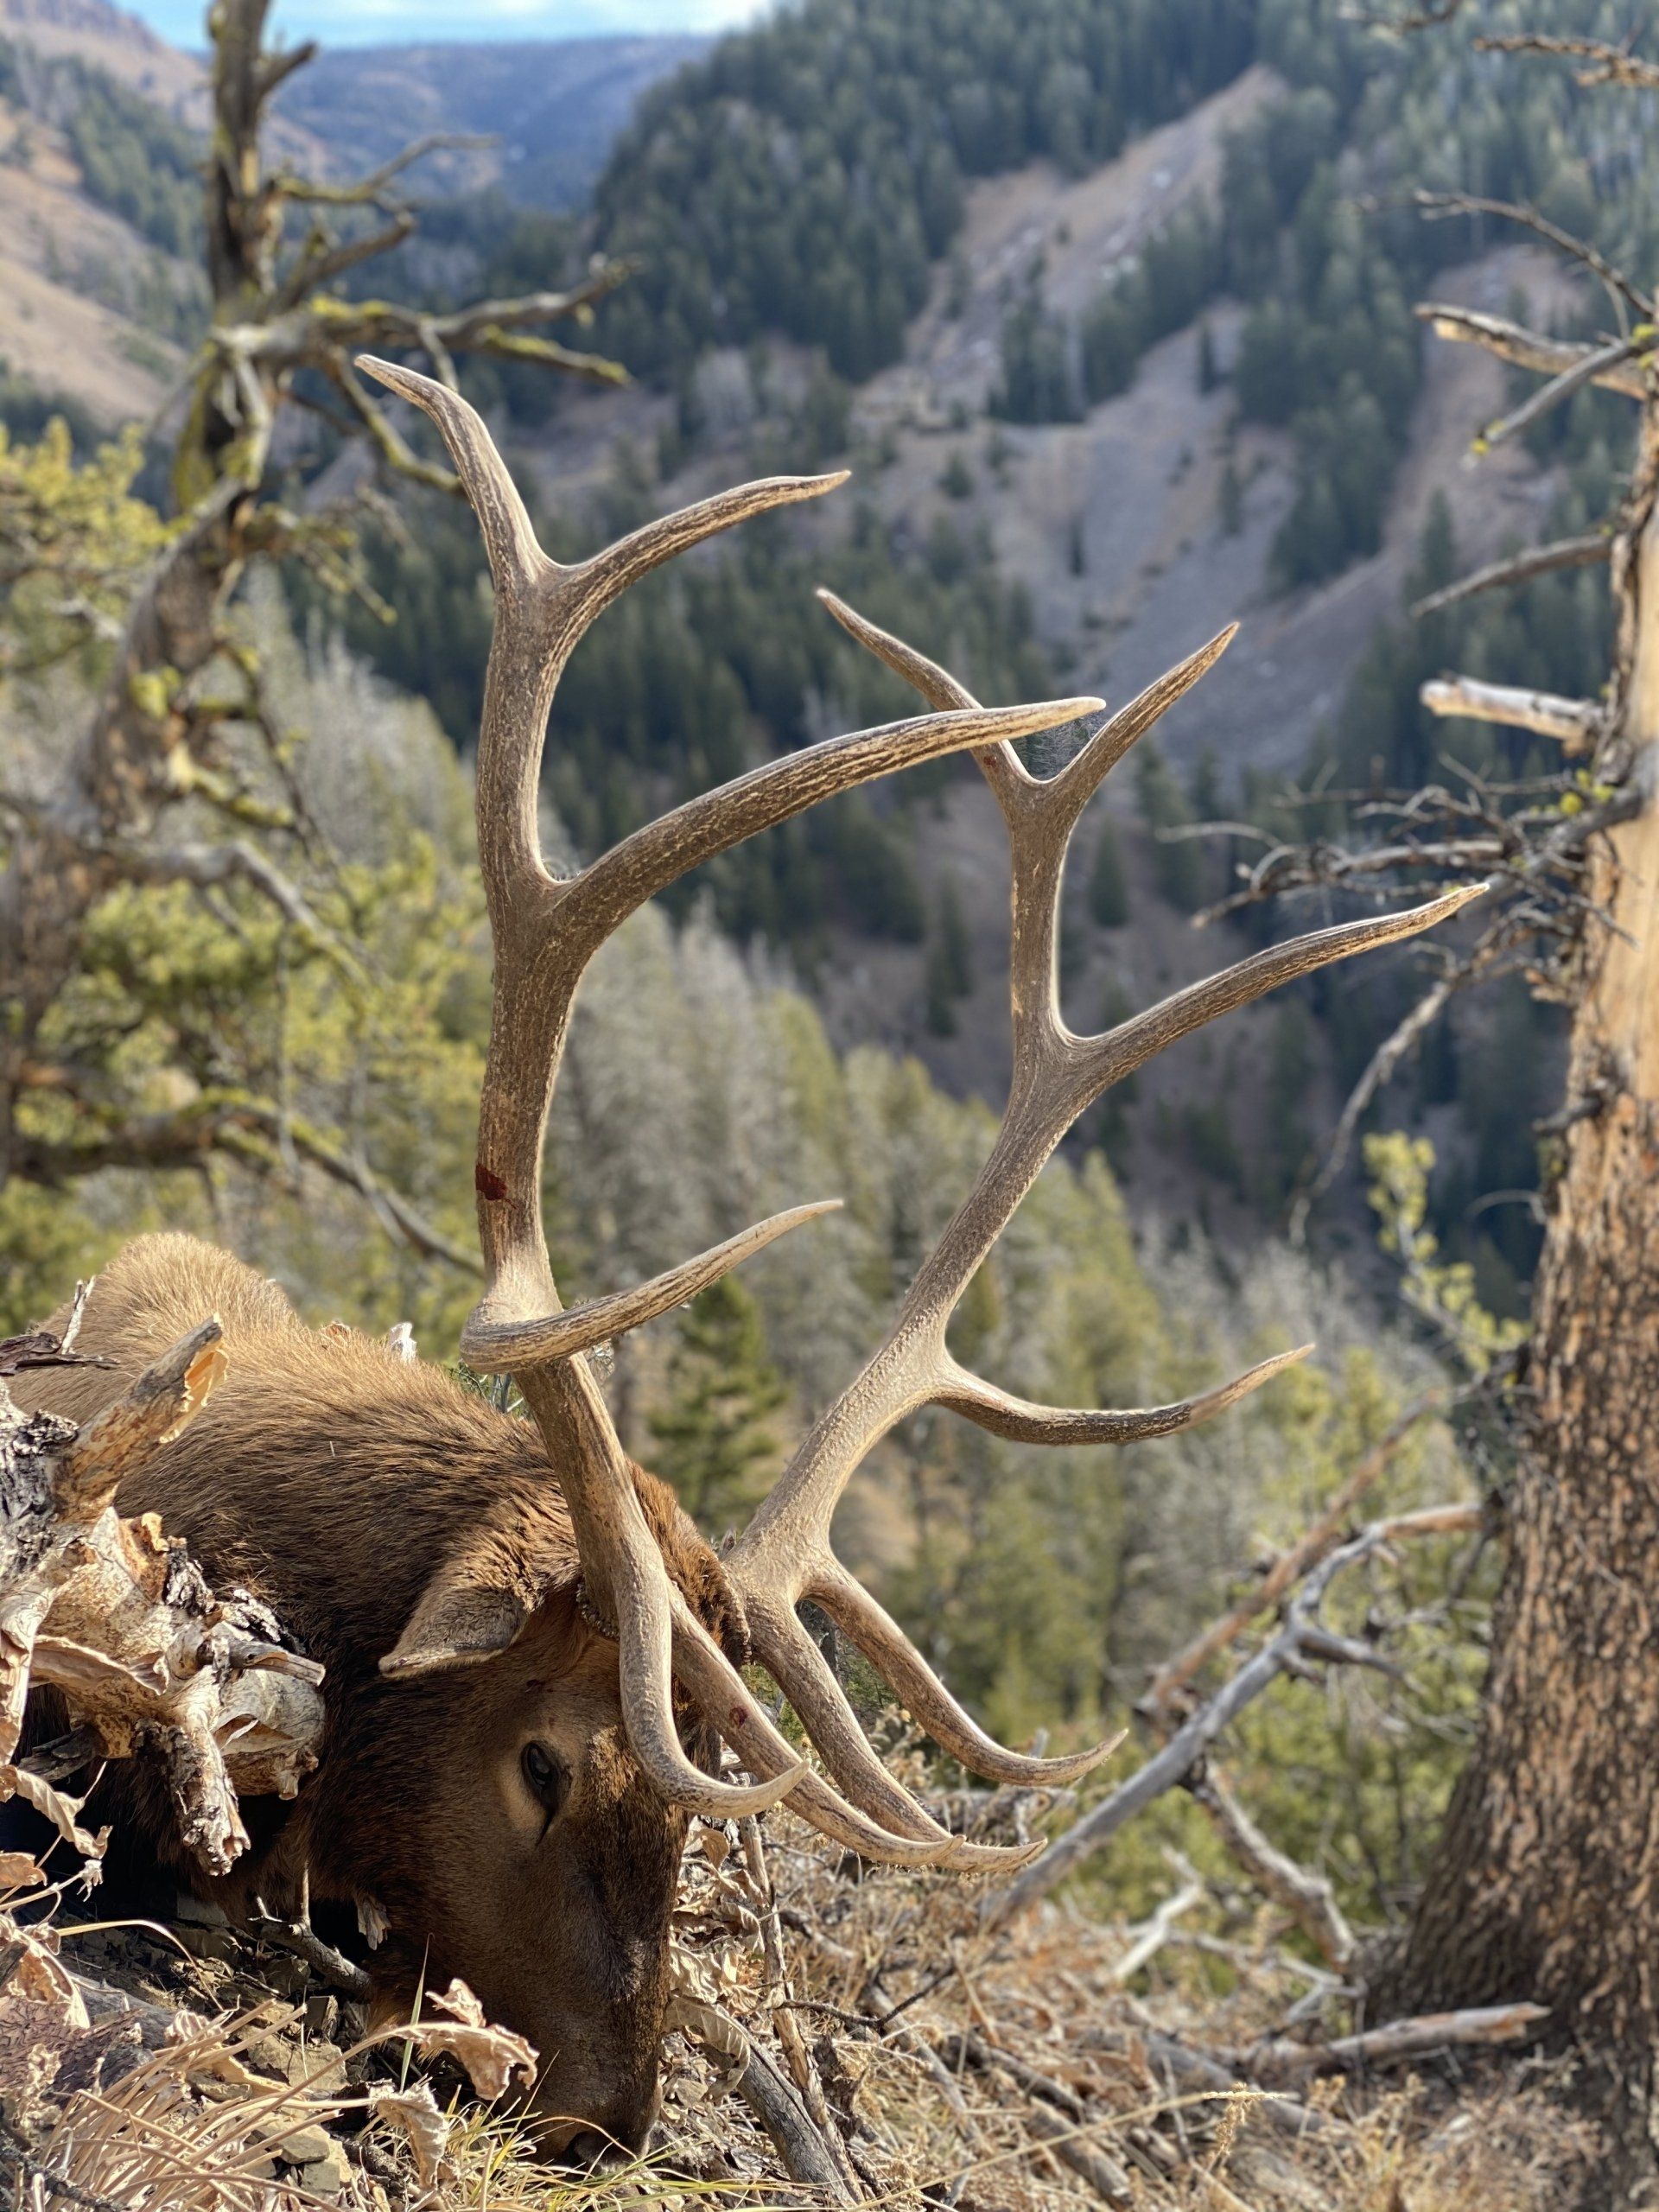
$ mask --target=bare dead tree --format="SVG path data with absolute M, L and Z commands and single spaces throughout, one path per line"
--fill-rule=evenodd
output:
M 571 289 L 475 302 L 443 314 L 350 295 L 342 285 L 407 238 L 416 224 L 400 181 L 432 139 L 354 181 L 315 180 L 267 161 L 264 140 L 272 95 L 315 51 L 310 43 L 274 51 L 264 43 L 269 0 L 224 0 L 211 14 L 213 129 L 206 173 L 206 251 L 213 320 L 187 371 L 174 474 L 179 519 L 121 615 L 18 502 L 0 510 L 0 575 L 13 588 L 33 575 L 49 581 L 64 650 L 90 642 L 108 656 L 108 673 L 84 728 L 63 734 L 60 770 L 48 795 L 10 794 L 9 855 L 0 876 L 0 1177 L 56 1186 L 108 1166 L 184 1167 L 221 1156 L 264 1173 L 292 1156 L 364 1197 L 380 1222 L 430 1256 L 469 1268 L 476 1262 L 422 1221 L 336 1133 L 296 1127 L 271 1100 L 226 1082 L 162 1112 L 138 1104 L 100 1069 L 50 1046 L 51 1019 L 76 974 L 89 917 L 112 889 L 125 882 L 244 883 L 305 938 L 321 935 L 302 889 L 243 833 L 250 819 L 300 854 L 315 834 L 299 805 L 257 801 L 238 774 L 233 740 L 248 731 L 273 755 L 279 750 L 256 661 L 228 631 L 227 609 L 250 563 L 259 559 L 307 561 L 337 582 L 349 537 L 338 515 L 295 513 L 270 487 L 272 446 L 283 417 L 331 391 L 334 425 L 365 440 L 391 476 L 454 491 L 454 478 L 416 456 L 352 365 L 365 345 L 417 354 L 449 385 L 467 356 L 535 365 L 594 382 L 617 382 L 623 372 L 548 334 L 549 327 L 583 319 L 626 271 L 601 264 Z M 166 826 L 186 799 L 226 823 L 226 842 L 180 841 Z

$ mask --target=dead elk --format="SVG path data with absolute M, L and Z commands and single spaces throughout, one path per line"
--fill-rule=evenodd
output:
M 1098 709 L 1092 698 L 986 710 L 941 670 L 831 599 L 830 613 L 919 690 L 934 712 L 775 760 L 645 825 L 569 877 L 549 873 L 536 834 L 540 759 L 556 681 L 582 632 L 629 584 L 671 556 L 751 515 L 828 490 L 838 478 L 769 480 L 717 497 L 648 526 L 575 567 L 550 561 L 481 420 L 455 391 L 367 357 L 359 365 L 435 421 L 480 523 L 495 587 L 495 622 L 477 763 L 476 820 L 494 945 L 494 1010 L 474 1173 L 487 1286 L 460 1346 L 474 1369 L 515 1377 L 531 1419 L 514 1421 L 365 1338 L 315 1337 L 269 1286 L 226 1256 L 177 1239 L 146 1240 L 119 1256 L 94 1293 L 82 1340 L 130 1369 L 209 1310 L 223 1320 L 232 1379 L 142 1489 L 207 1564 L 255 1586 L 327 1669 L 322 1763 L 253 1870 L 268 1888 L 308 1868 L 314 1893 L 374 1900 L 389 1925 L 372 1970 L 383 2005 L 406 2003 L 416 1977 L 459 1975 L 543 2054 L 537 2099 L 556 2135 L 595 2130 L 636 2145 L 652 2116 L 676 1869 L 688 1815 L 751 1813 L 779 1800 L 851 1851 L 894 1865 L 994 1870 L 1025 1859 L 946 1831 L 878 1760 L 797 1608 L 809 1599 L 835 1621 L 940 1746 L 986 1779 L 1030 1785 L 1071 1780 L 1099 1754 L 1044 1760 L 1009 1752 L 983 1733 L 830 1547 L 830 1518 L 854 1470 L 899 1421 L 938 1404 L 1003 1436 L 1040 1444 L 1120 1444 L 1176 1430 L 1224 1409 L 1307 1350 L 1288 1351 L 1189 1402 L 1136 1411 L 1056 1408 L 1015 1398 L 957 1363 L 946 1332 L 961 1295 L 1073 1121 L 1105 1090 L 1201 1023 L 1327 963 L 1414 933 L 1457 911 L 1467 891 L 1277 944 L 1095 1037 L 1072 1033 L 1058 1008 L 1055 955 L 1061 878 L 1071 832 L 1108 771 L 1221 654 L 1225 632 L 1098 726 L 1057 774 L 1031 775 L 1012 741 Z M 600 1344 L 670 1309 L 824 1208 L 809 1205 L 769 1219 L 637 1288 L 565 1310 L 551 1274 L 540 1211 L 543 1138 L 573 1002 L 592 956 L 632 912 L 697 864 L 839 791 L 967 748 L 1003 812 L 1012 849 L 1013 1087 L 997 1142 L 868 1362 L 814 1425 L 737 1544 L 717 1561 L 663 1489 L 627 1459 L 587 1355 Z M 737 1671 L 752 1652 L 799 1715 L 826 1771 L 804 1764 Z M 88 1408 L 99 1386 L 84 1375 L 40 1385 L 40 1402 Z M 719 1743 L 745 1779 L 721 1777 Z

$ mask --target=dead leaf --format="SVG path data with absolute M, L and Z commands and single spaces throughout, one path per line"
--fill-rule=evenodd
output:
M 95 1836 L 79 1827 L 75 1820 L 83 1801 L 72 1799 L 26 1770 L 5 1764 L 0 1766 L 0 1801 L 16 1793 L 35 1810 L 52 1821 L 62 1837 L 85 1859 L 97 1859 L 102 1857 L 110 1831 L 106 1827 Z
M 33 1889 L 45 1885 L 47 1878 L 43 1871 L 30 1855 L 20 1852 L 0 1851 L 0 1892 L 6 1893 Z
M 514 2031 L 487 2024 L 480 2001 L 464 1983 L 456 1979 L 445 1993 L 429 1999 L 435 2008 L 450 2016 L 448 2021 L 421 2021 L 398 2032 L 408 2034 L 424 2056 L 445 2055 L 453 2057 L 467 2072 L 477 2094 L 486 2099 L 499 2098 L 510 2089 L 515 2075 L 523 2074 L 525 2087 L 535 2078 L 537 2053 L 526 2039 Z
M 439 2109 L 430 2085 L 423 2082 L 400 2091 L 374 2085 L 369 2091 L 370 2112 L 375 2120 L 385 2120 L 403 2132 L 411 2145 L 422 2187 L 430 2188 L 440 2179 L 451 2125 Z
M 488 2024 L 480 2002 L 465 1982 L 455 1977 L 445 1992 L 430 1995 L 430 2001 L 435 2009 L 470 2027 L 481 2028 Z

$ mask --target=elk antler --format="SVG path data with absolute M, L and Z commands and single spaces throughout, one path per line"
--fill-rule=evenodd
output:
M 946 1407 L 1002 1437 L 1038 1444 L 1123 1443 L 1170 1433 L 1210 1418 L 1310 1353 L 1311 1344 L 1266 1359 L 1231 1382 L 1176 1404 L 1138 1411 L 1066 1410 L 1016 1399 L 958 1364 L 946 1345 L 947 1325 L 960 1299 L 1067 1129 L 1100 1094 L 1192 1029 L 1302 975 L 1362 950 L 1412 935 L 1452 914 L 1484 887 L 1461 888 L 1402 913 L 1325 929 L 1252 956 L 1098 1036 L 1079 1038 L 1066 1027 L 1058 1004 L 1057 949 L 1061 888 L 1068 842 L 1090 797 L 1130 747 L 1218 658 L 1236 631 L 1231 625 L 1118 711 L 1052 778 L 1033 779 L 1007 742 L 975 752 L 1003 815 L 1011 846 L 1013 1078 L 1001 1131 L 976 1180 L 919 1269 L 882 1345 L 815 1426 L 725 1562 L 748 1618 L 754 1652 L 779 1682 L 841 1787 L 861 1808 L 906 1837 L 937 1837 L 941 1833 L 874 1756 L 832 1671 L 796 1614 L 800 1600 L 814 1600 L 850 1638 L 929 1734 L 972 1772 L 1001 1783 L 1060 1783 L 1089 1769 L 1107 1747 L 1068 1758 L 1037 1759 L 1010 1752 L 982 1733 L 893 1622 L 832 1554 L 830 1519 L 852 1472 L 896 1423 L 929 1403 Z M 969 711 L 977 702 L 947 671 L 866 620 L 827 591 L 818 595 L 841 625 L 941 710 Z
M 844 475 L 765 480 L 712 498 L 641 529 L 586 562 L 563 567 L 543 554 L 521 499 L 479 415 L 450 388 L 404 368 L 364 355 L 358 365 L 427 413 L 438 426 L 479 519 L 495 587 L 495 613 L 476 768 L 476 818 L 495 957 L 492 1029 L 481 1103 L 475 1179 L 487 1288 L 462 1334 L 461 1354 L 480 1370 L 513 1373 L 559 1473 L 591 1596 L 617 1624 L 622 1704 L 631 1746 L 644 1771 L 666 1796 L 712 1815 L 754 1810 L 796 1788 L 832 1834 L 875 1855 L 924 1861 L 938 1853 L 885 1836 L 805 1770 L 671 1582 L 637 1498 L 629 1464 L 583 1352 L 607 1338 L 667 1311 L 823 1207 L 781 1213 L 639 1289 L 565 1313 L 555 1288 L 542 1225 L 541 1160 L 546 1117 L 576 990 L 591 957 L 631 912 L 696 865 L 836 792 L 946 753 L 1030 734 L 1097 709 L 1096 699 L 934 714 L 826 742 L 768 763 L 645 825 L 569 879 L 554 879 L 543 861 L 537 824 L 540 764 L 551 697 L 572 650 L 596 616 L 630 584 L 674 554 L 750 516 L 832 489 Z M 760 1783 L 740 1789 L 710 1780 L 685 1757 L 673 1721 L 672 1676 L 675 1668 Z
M 657 1788 L 682 1803 L 720 1815 L 780 1797 L 833 1839 L 887 1863 L 976 1868 L 1027 1857 L 950 1836 L 885 1771 L 795 1609 L 810 1597 L 846 1630 L 930 1733 L 971 1770 L 995 1781 L 1058 1782 L 1084 1771 L 1103 1752 L 1044 1761 L 1010 1753 L 981 1732 L 881 1608 L 832 1555 L 830 1520 L 851 1473 L 897 1422 L 929 1402 L 945 1406 L 1005 1436 L 1040 1443 L 1122 1442 L 1181 1429 L 1230 1405 L 1311 1348 L 1269 1358 L 1230 1384 L 1172 1406 L 1136 1412 L 1066 1411 L 1017 1400 L 957 1364 L 945 1343 L 951 1312 L 1067 1128 L 1103 1090 L 1204 1021 L 1333 960 L 1426 929 L 1478 894 L 1465 888 L 1398 915 L 1327 929 L 1256 955 L 1097 1037 L 1077 1038 L 1063 1023 L 1055 985 L 1058 907 L 1066 846 L 1084 804 L 1108 771 L 1219 656 L 1228 630 L 1112 717 L 1058 775 L 1040 781 L 1025 771 L 1008 741 L 1096 709 L 1091 698 L 988 711 L 941 670 L 823 594 L 832 613 L 939 709 L 933 715 L 827 742 L 769 763 L 648 824 L 566 880 L 549 875 L 536 835 L 537 793 L 546 721 L 558 677 L 584 629 L 629 583 L 672 554 L 746 517 L 830 489 L 842 476 L 770 480 L 722 494 L 651 525 L 573 568 L 549 561 L 484 423 L 454 391 L 410 371 L 365 357 L 359 365 L 435 419 L 479 518 L 495 582 L 496 609 L 478 758 L 476 817 L 496 957 L 493 1020 L 475 1173 L 488 1288 L 462 1335 L 462 1355 L 481 1370 L 514 1373 L 560 1474 L 589 1584 L 618 1626 L 623 1707 L 632 1749 Z M 575 990 L 596 949 L 636 907 L 698 862 L 840 791 L 912 764 L 971 747 L 1005 814 L 1012 849 L 1014 1077 L 1002 1128 L 980 1176 L 920 1269 L 884 1344 L 813 1428 L 726 1562 L 754 1643 L 846 1796 L 804 1768 L 670 1580 L 644 1519 L 619 1440 L 583 1353 L 603 1338 L 666 1311 L 822 1207 L 778 1215 L 638 1289 L 564 1313 L 553 1284 L 541 1223 L 540 1163 L 546 1116 Z M 713 1783 L 684 1758 L 672 1720 L 674 1675 L 760 1783 L 746 1789 Z

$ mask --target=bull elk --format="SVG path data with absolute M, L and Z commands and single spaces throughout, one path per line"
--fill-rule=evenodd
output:
M 83 1416 L 161 1345 L 215 1307 L 223 1319 L 231 1378 L 122 1509 L 156 1509 L 215 1574 L 251 1584 L 327 1667 L 321 1769 L 292 1808 L 272 1808 L 230 1899 L 309 1882 L 313 1895 L 378 1903 L 390 1927 L 371 1964 L 378 2010 L 408 2005 L 418 1978 L 458 1974 L 542 2053 L 537 2098 L 551 2147 L 580 2156 L 606 2138 L 638 2146 L 653 2118 L 677 1866 L 689 1816 L 750 1814 L 781 1801 L 836 1842 L 876 1862 L 971 1871 L 1008 1867 L 1027 1854 L 964 1840 L 939 1825 L 878 1759 L 798 1608 L 820 1606 L 940 1747 L 979 1777 L 1025 1786 L 1072 1781 L 1101 1755 L 1027 1758 L 988 1738 L 831 1548 L 831 1517 L 852 1474 L 896 1423 L 931 1404 L 1027 1444 L 1116 1445 L 1175 1432 L 1234 1404 L 1311 1349 L 1286 1351 L 1198 1397 L 1141 1411 L 1069 1410 L 1020 1400 L 957 1363 L 946 1340 L 953 1309 L 1067 1129 L 1098 1095 L 1192 1030 L 1300 975 L 1430 927 L 1474 894 L 1459 890 L 1403 912 L 1328 927 L 1260 952 L 1096 1036 L 1074 1034 L 1058 1007 L 1055 940 L 1068 840 L 1104 775 L 1221 655 L 1225 631 L 1100 724 L 1058 773 L 1033 776 L 1012 741 L 1100 709 L 1090 697 L 988 710 L 937 665 L 825 594 L 830 613 L 918 691 L 932 712 L 779 757 L 650 823 L 567 878 L 549 872 L 537 833 L 540 760 L 556 683 L 582 632 L 628 585 L 671 556 L 749 517 L 827 492 L 840 476 L 767 480 L 709 499 L 569 567 L 550 560 L 481 419 L 452 387 L 368 357 L 359 365 L 436 423 L 483 531 L 496 608 L 476 768 L 476 823 L 494 949 L 493 1019 L 474 1173 L 486 1286 L 459 1347 L 473 1368 L 516 1380 L 531 1421 L 499 1414 L 427 1364 L 401 1363 L 368 1339 L 314 1335 L 276 1291 L 227 1256 L 173 1237 L 130 1246 L 94 1290 L 80 1342 L 118 1363 L 35 1388 L 36 1399 Z M 546 1120 L 575 998 L 593 956 L 630 913 L 695 866 L 839 791 L 958 750 L 970 750 L 1005 818 L 1012 852 L 1012 1090 L 995 1144 L 868 1361 L 813 1425 L 744 1534 L 717 1560 L 664 1488 L 630 1463 L 587 1354 L 683 1301 L 826 1206 L 781 1212 L 638 1287 L 563 1308 L 543 1240 L 541 1169 Z M 800 1757 L 742 1678 L 749 1658 L 764 1666 L 798 1716 L 823 1770 Z

